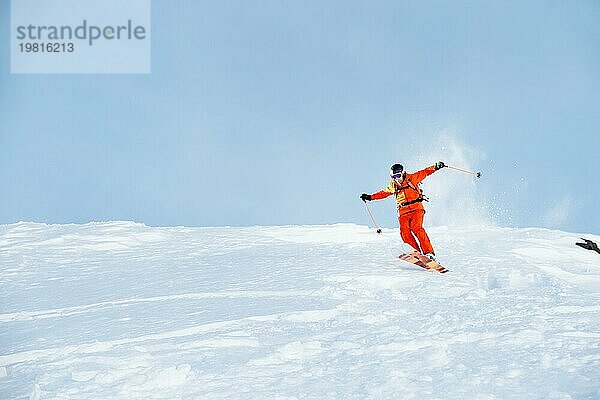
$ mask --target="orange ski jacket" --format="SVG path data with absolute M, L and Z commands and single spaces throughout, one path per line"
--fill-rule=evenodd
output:
M 374 200 L 383 199 L 394 194 L 396 197 L 397 206 L 399 216 L 417 210 L 424 210 L 422 203 L 424 199 L 422 192 L 419 185 L 426 177 L 436 172 L 435 166 L 431 166 L 411 174 L 406 174 L 405 180 L 399 186 L 393 179 L 386 188 L 371 195 L 371 199 Z

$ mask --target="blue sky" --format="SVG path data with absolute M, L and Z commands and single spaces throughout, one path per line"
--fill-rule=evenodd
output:
M 431 198 L 428 224 L 453 225 L 467 220 L 488 221 L 511 226 L 536 226 L 599 233 L 597 151 L 600 143 L 600 3 L 592 1 L 502 1 L 376 1 L 152 1 L 152 73 L 147 75 L 11 75 L 9 55 L 9 1 L 0 2 L 0 157 L 0 224 L 21 220 L 60 223 L 106 220 L 136 220 L 152 225 L 257 225 L 353 222 L 364 224 L 370 222 L 358 197 L 362 191 L 372 192 L 386 186 L 390 164 L 404 162 L 409 170 L 417 170 L 439 160 L 482 171 L 482 180 L 446 170 L 429 178 L 424 187 Z M 382 225 L 396 226 L 392 200 L 372 206 Z

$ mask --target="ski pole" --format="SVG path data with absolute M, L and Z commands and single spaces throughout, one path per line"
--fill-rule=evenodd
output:
M 478 178 L 482 177 L 481 176 L 481 172 L 474 172 L 459 168 L 452 166 L 447 165 L 447 167 L 455 170 L 470 174 L 474 175 Z
M 376 232 L 379 234 L 381 234 L 382 230 L 381 229 L 376 222 L 370 210 L 366 201 L 364 201 L 365 206 L 368 213 L 373 223 L 376 228 Z

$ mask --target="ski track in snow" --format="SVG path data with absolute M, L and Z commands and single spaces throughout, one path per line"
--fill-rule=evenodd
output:
M 573 246 L 581 235 L 600 242 L 600 237 L 534 228 L 524 229 L 488 227 L 428 229 L 441 261 L 451 272 L 443 275 L 396 260 L 401 244 L 397 230 L 388 229 L 380 236 L 363 226 L 349 225 L 225 228 L 154 228 L 131 222 L 105 222 L 80 225 L 54 225 L 23 223 L 0 226 L 0 399 L 508 399 L 600 399 L 600 255 Z

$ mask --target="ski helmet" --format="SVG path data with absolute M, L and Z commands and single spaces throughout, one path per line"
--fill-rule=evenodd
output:
M 398 163 L 392 165 L 390 171 L 390 175 L 392 178 L 397 177 L 404 177 L 405 173 L 403 165 L 402 165 Z

